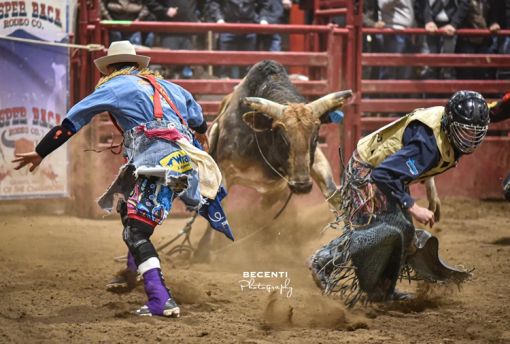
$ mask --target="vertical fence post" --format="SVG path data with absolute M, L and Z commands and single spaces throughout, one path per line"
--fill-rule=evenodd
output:
M 348 14 L 348 23 L 347 27 L 348 31 L 347 52 L 345 75 L 346 86 L 354 91 L 354 97 L 346 112 L 344 120 L 343 145 L 345 159 L 349 159 L 356 146 L 356 144 L 361 135 L 361 115 L 360 111 L 361 93 L 361 69 L 362 47 L 362 11 L 363 1 L 360 0 L 356 8 L 350 2 Z
M 329 93 L 341 90 L 342 86 L 342 80 L 341 76 L 343 72 L 342 68 L 344 64 L 343 62 L 344 56 L 342 52 L 342 36 L 335 32 L 336 25 L 330 24 L 327 36 L 327 48 L 328 66 L 326 70 L 327 86 L 327 92 Z M 341 142 L 342 125 L 339 129 L 336 124 L 327 125 L 326 134 L 327 150 L 326 154 L 334 173 L 335 178 L 339 183 L 340 172 L 340 157 L 338 153 L 338 148 Z

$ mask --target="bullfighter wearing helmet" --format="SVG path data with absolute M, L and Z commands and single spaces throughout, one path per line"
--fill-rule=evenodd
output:
M 469 276 L 467 272 L 448 267 L 437 256 L 436 245 L 434 261 L 430 261 L 431 255 L 421 255 L 417 247 L 430 249 L 430 242 L 438 240 L 428 232 L 414 229 L 412 218 L 423 224 L 433 225 L 435 219 L 432 211 L 415 203 L 408 190 L 409 184 L 440 174 L 455 166 L 463 155 L 472 153 L 481 144 L 488 130 L 489 110 L 485 100 L 479 93 L 468 91 L 459 91 L 452 96 L 446 105 L 416 110 L 361 139 L 343 175 L 341 190 L 343 200 L 336 223 L 343 227 L 343 234 L 318 250 L 310 259 L 310 268 L 317 285 L 326 293 L 340 292 L 347 304 L 352 306 L 359 300 L 372 301 L 403 300 L 411 296 L 394 290 L 397 280 L 404 269 L 413 268 L 418 275 L 429 281 L 448 280 L 462 281 Z

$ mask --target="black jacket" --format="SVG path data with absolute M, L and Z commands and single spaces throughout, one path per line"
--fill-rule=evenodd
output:
M 268 6 L 264 8 L 264 7 L 259 10 L 261 20 L 264 19 L 271 24 L 281 24 L 286 22 L 284 14 L 285 11 L 281 0 L 267 0 Z
M 259 13 L 269 13 L 270 9 L 269 0 L 208 0 L 206 3 L 207 11 L 212 21 L 217 21 L 221 19 L 228 23 L 257 23 L 264 19 L 268 20 L 269 18 L 262 17 Z
M 430 6 L 430 0 L 419 0 L 420 4 L 423 9 L 423 20 L 425 24 L 429 22 L 435 22 L 435 17 L 444 9 L 449 19 L 449 21 L 445 23 L 435 23 L 441 25 L 450 24 L 456 28 L 462 27 L 464 24 L 470 10 L 470 0 L 449 0 L 447 4 L 448 5 L 444 5 L 443 0 L 436 0 L 433 6 Z
M 510 0 L 489 0 L 490 7 L 488 17 L 488 24 L 490 25 L 494 23 L 498 23 L 502 29 L 510 29 Z
M 149 16 L 149 11 L 144 4 L 143 0 L 130 0 L 126 1 L 112 0 L 101 0 L 99 3 L 100 7 L 101 17 L 102 19 L 111 20 L 142 20 Z
M 363 3 L 363 26 L 365 27 L 369 27 L 373 28 L 378 20 L 378 4 L 377 0 L 365 0 Z
M 154 14 L 158 21 L 166 21 L 189 22 L 197 22 L 198 20 L 196 14 L 197 4 L 196 0 L 146 0 L 145 3 L 151 13 Z M 170 7 L 176 7 L 178 8 L 176 16 L 171 18 L 167 16 L 167 12 Z

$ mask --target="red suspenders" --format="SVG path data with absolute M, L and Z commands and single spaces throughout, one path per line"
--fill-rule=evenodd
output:
M 177 108 L 164 89 L 157 81 L 155 77 L 151 75 L 143 76 L 132 74 L 133 75 L 141 78 L 149 82 L 153 86 L 154 90 L 154 95 L 153 99 L 154 107 L 154 118 L 160 122 L 163 118 L 163 111 L 161 103 L 161 96 L 162 96 L 179 118 L 182 124 L 187 128 L 187 124 Z M 121 134 L 123 134 L 123 131 L 118 124 L 113 116 L 109 114 L 111 121 Z
M 161 96 L 162 96 L 179 118 L 182 124 L 187 127 L 187 124 L 175 105 L 170 98 L 164 89 L 157 81 L 154 76 L 151 75 L 147 76 L 143 76 L 135 75 L 141 78 L 148 81 L 154 88 L 154 97 L 153 101 L 154 105 L 154 118 L 159 121 L 163 119 L 163 111 L 161 103 Z

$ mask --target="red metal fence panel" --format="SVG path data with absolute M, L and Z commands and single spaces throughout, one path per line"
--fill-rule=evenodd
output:
M 362 28 L 362 1 L 355 7 L 352 1 L 340 0 L 324 0 L 316 2 L 315 8 L 318 22 L 327 23 L 330 18 L 340 15 L 345 17 L 346 27 L 338 28 L 333 25 L 279 25 L 143 22 L 133 22 L 127 25 L 99 21 L 97 2 L 80 2 L 79 43 L 108 43 L 108 30 L 154 32 L 182 32 L 201 34 L 226 32 L 245 33 L 251 32 L 268 34 L 275 33 L 303 37 L 299 40 L 306 43 L 305 51 L 278 52 L 188 51 L 171 51 L 163 49 L 139 50 L 143 54 L 151 56 L 153 63 L 179 65 L 251 65 L 263 59 L 274 59 L 289 67 L 309 72 L 311 81 L 295 81 L 296 86 L 306 97 L 315 98 L 330 92 L 349 88 L 353 90 L 354 96 L 350 104 L 345 110 L 344 130 L 340 132 L 336 126 L 325 126 L 321 131 L 323 146 L 338 177 L 340 165 L 337 147 L 342 145 L 346 158 L 350 156 L 362 134 L 376 129 L 392 118 L 372 117 L 372 115 L 383 116 L 387 114 L 405 113 L 419 107 L 444 105 L 449 95 L 459 89 L 472 89 L 487 94 L 496 95 L 510 89 L 510 80 L 363 80 L 362 67 L 394 66 L 471 67 L 510 67 L 509 55 L 455 54 L 409 54 L 363 53 L 362 48 L 363 35 L 372 34 L 390 35 L 395 34 L 422 35 L 427 34 L 424 29 L 391 30 Z M 215 115 L 223 94 L 228 94 L 240 80 L 172 80 L 190 91 L 197 97 L 206 114 Z M 81 99 L 92 89 L 100 74 L 92 68 L 92 60 L 103 53 L 88 54 L 80 52 L 74 60 L 74 71 L 79 70 L 79 76 L 73 76 L 79 85 L 75 100 Z M 479 188 L 474 183 L 482 169 L 472 168 L 467 170 L 459 169 L 454 174 L 463 178 L 462 182 L 472 186 L 463 189 L 453 186 L 444 185 L 448 194 L 470 195 L 476 197 L 486 197 L 497 194 L 498 186 L 493 183 L 487 189 Z M 499 126 L 491 129 L 495 136 L 489 138 L 483 147 L 484 157 L 493 151 L 504 155 L 508 150 L 501 149 L 508 146 L 508 126 Z M 93 131 L 94 144 L 105 148 L 118 138 L 112 126 L 103 119 L 98 119 Z M 508 161 L 500 159 L 494 167 L 495 161 L 488 159 L 485 168 L 494 169 L 496 175 L 503 173 L 502 163 L 508 168 Z M 457 30 L 458 35 L 475 36 L 489 36 L 489 30 L 463 30 Z M 103 163 L 113 166 L 120 162 L 113 159 L 101 158 Z M 464 165 L 477 164 L 477 160 L 470 157 Z M 510 35 L 508 31 L 501 31 L 496 35 Z M 424 98 L 429 93 L 433 98 Z

